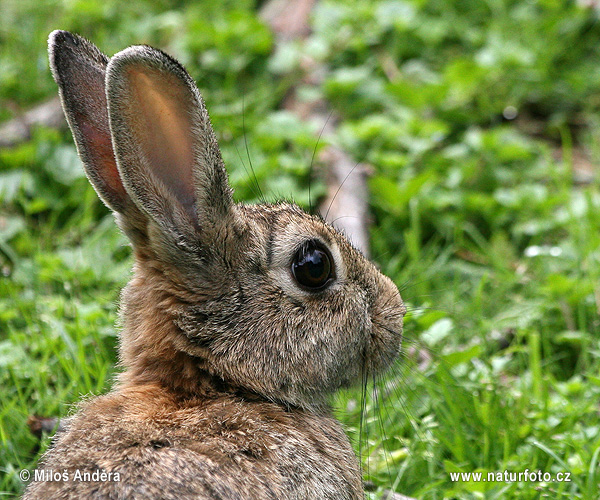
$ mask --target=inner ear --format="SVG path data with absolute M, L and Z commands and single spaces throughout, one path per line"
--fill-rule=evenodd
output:
M 130 99 L 126 101 L 125 114 L 129 117 L 128 124 L 153 175 L 157 177 L 186 210 L 193 213 L 195 200 L 193 175 L 194 157 L 194 126 L 190 112 L 196 105 L 189 91 L 176 76 L 156 69 L 133 64 L 125 72 L 125 78 L 130 91 Z
M 177 61 L 161 51 L 145 46 L 133 46 L 118 53 L 108 62 L 106 84 L 110 127 L 117 164 L 125 188 L 134 203 L 171 235 L 196 238 L 200 227 L 206 230 L 216 224 L 220 224 L 228 215 L 233 201 L 221 155 L 204 103 L 191 77 Z

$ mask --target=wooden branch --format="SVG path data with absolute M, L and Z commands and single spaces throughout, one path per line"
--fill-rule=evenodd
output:
M 279 39 L 288 40 L 293 39 L 306 38 L 310 33 L 310 29 L 308 19 L 316 0 L 271 0 L 264 5 L 260 12 L 260 16 L 270 27 Z
M 20 116 L 0 125 L 0 147 L 12 147 L 31 138 L 31 132 L 33 127 L 40 125 L 52 128 L 61 128 L 67 125 L 66 123 L 60 101 L 57 97 L 39 105 Z
M 368 210 L 367 169 L 364 165 L 358 164 L 342 149 L 332 144 L 338 117 L 328 109 L 327 103 L 320 99 L 307 102 L 298 97 L 298 86 L 293 88 L 284 102 L 283 107 L 293 112 L 303 120 L 318 123 L 323 130 L 321 137 L 324 142 L 329 144 L 318 157 L 326 166 L 327 173 L 325 176 L 328 190 L 328 194 L 320 208 L 323 217 L 347 235 L 356 247 L 368 256 L 369 252 L 368 224 L 369 220 Z M 261 18 L 266 21 L 276 35 L 278 44 L 292 40 L 305 38 L 310 34 L 309 15 L 316 0 L 270 0 L 261 11 Z M 310 58 L 303 58 L 302 67 L 304 75 L 301 80 L 301 86 L 321 87 L 328 69 Z
M 341 230 L 348 236 L 355 246 L 368 256 L 369 252 L 369 238 L 368 229 L 369 221 L 367 180 L 369 169 L 367 165 L 354 162 L 347 153 L 335 146 L 328 146 L 320 157 L 329 167 L 327 184 L 328 188 L 328 195 L 320 207 L 325 219 Z

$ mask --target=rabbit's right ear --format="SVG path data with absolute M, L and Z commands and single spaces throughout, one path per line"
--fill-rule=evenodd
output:
M 133 202 L 162 229 L 164 235 L 171 236 L 180 245 L 189 235 L 200 235 L 211 242 L 213 229 L 229 219 L 233 200 L 221 154 L 206 108 L 194 81 L 187 72 L 176 60 L 159 50 L 146 46 L 132 46 L 114 55 L 107 66 L 106 88 L 109 120 L 118 167 L 123 183 Z
M 50 64 L 54 78 L 58 85 L 62 104 L 67 120 L 72 132 L 87 175 L 98 194 L 108 207 L 114 211 L 123 213 L 132 203 L 124 187 L 118 170 L 113 148 L 109 124 L 105 88 L 105 78 L 108 59 L 95 45 L 80 36 L 58 30 L 51 33 L 48 39 Z

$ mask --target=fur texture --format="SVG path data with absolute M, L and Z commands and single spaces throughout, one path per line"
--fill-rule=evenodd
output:
M 221 156 L 204 104 L 192 79 L 174 59 L 160 51 L 144 46 L 129 47 L 109 60 L 93 44 L 71 33 L 56 31 L 49 36 L 50 58 L 66 115 L 87 174 L 102 200 L 114 211 L 119 226 L 131 241 L 135 258 L 133 278 L 122 293 L 120 359 L 123 370 L 112 392 L 82 404 L 43 458 L 38 470 L 66 472 L 68 480 L 33 481 L 26 491 L 24 499 L 48 498 L 281 499 L 363 499 L 360 468 L 340 424 L 331 417 L 327 401 L 333 392 L 356 381 L 364 371 L 381 371 L 395 359 L 400 348 L 404 306 L 396 287 L 331 226 L 290 204 L 248 206 L 234 203 Z M 305 243 L 315 242 L 329 254 L 333 271 L 325 287 L 310 290 L 298 283 L 291 265 Z M 111 481 L 74 480 L 77 472 L 111 472 Z

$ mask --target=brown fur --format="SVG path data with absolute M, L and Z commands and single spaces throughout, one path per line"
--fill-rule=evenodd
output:
M 288 411 L 276 404 L 246 398 L 229 392 L 205 394 L 201 397 L 181 397 L 154 384 L 146 384 L 121 390 L 95 399 L 85 405 L 61 436 L 46 457 L 45 467 L 59 472 L 68 471 L 70 479 L 78 469 L 100 469 L 120 473 L 120 481 L 91 482 L 57 481 L 33 483 L 25 498 L 127 498 L 178 499 L 185 498 L 216 499 L 270 499 L 295 498 L 360 499 L 360 473 L 350 447 L 337 422 L 330 417 L 292 409 Z
M 290 204 L 248 206 L 233 203 L 221 157 L 203 102 L 193 81 L 181 66 L 166 54 L 148 47 L 131 47 L 108 60 L 89 42 L 63 31 L 50 36 L 50 57 L 65 111 L 88 176 L 132 243 L 135 259 L 133 278 L 122 293 L 120 360 L 123 370 L 112 393 L 85 402 L 54 441 L 38 468 L 68 474 L 67 481 L 32 481 L 23 498 L 95 498 L 304 499 L 309 498 L 358 499 L 363 497 L 359 466 L 340 424 L 331 417 L 327 400 L 336 389 L 349 385 L 366 372 L 383 370 L 398 354 L 405 310 L 397 288 L 330 226 Z M 290 267 L 296 252 L 306 241 L 317 241 L 329 251 L 335 271 L 331 283 L 321 291 L 308 291 L 297 284 Z M 119 481 L 90 482 L 73 480 L 76 471 L 119 473 Z

